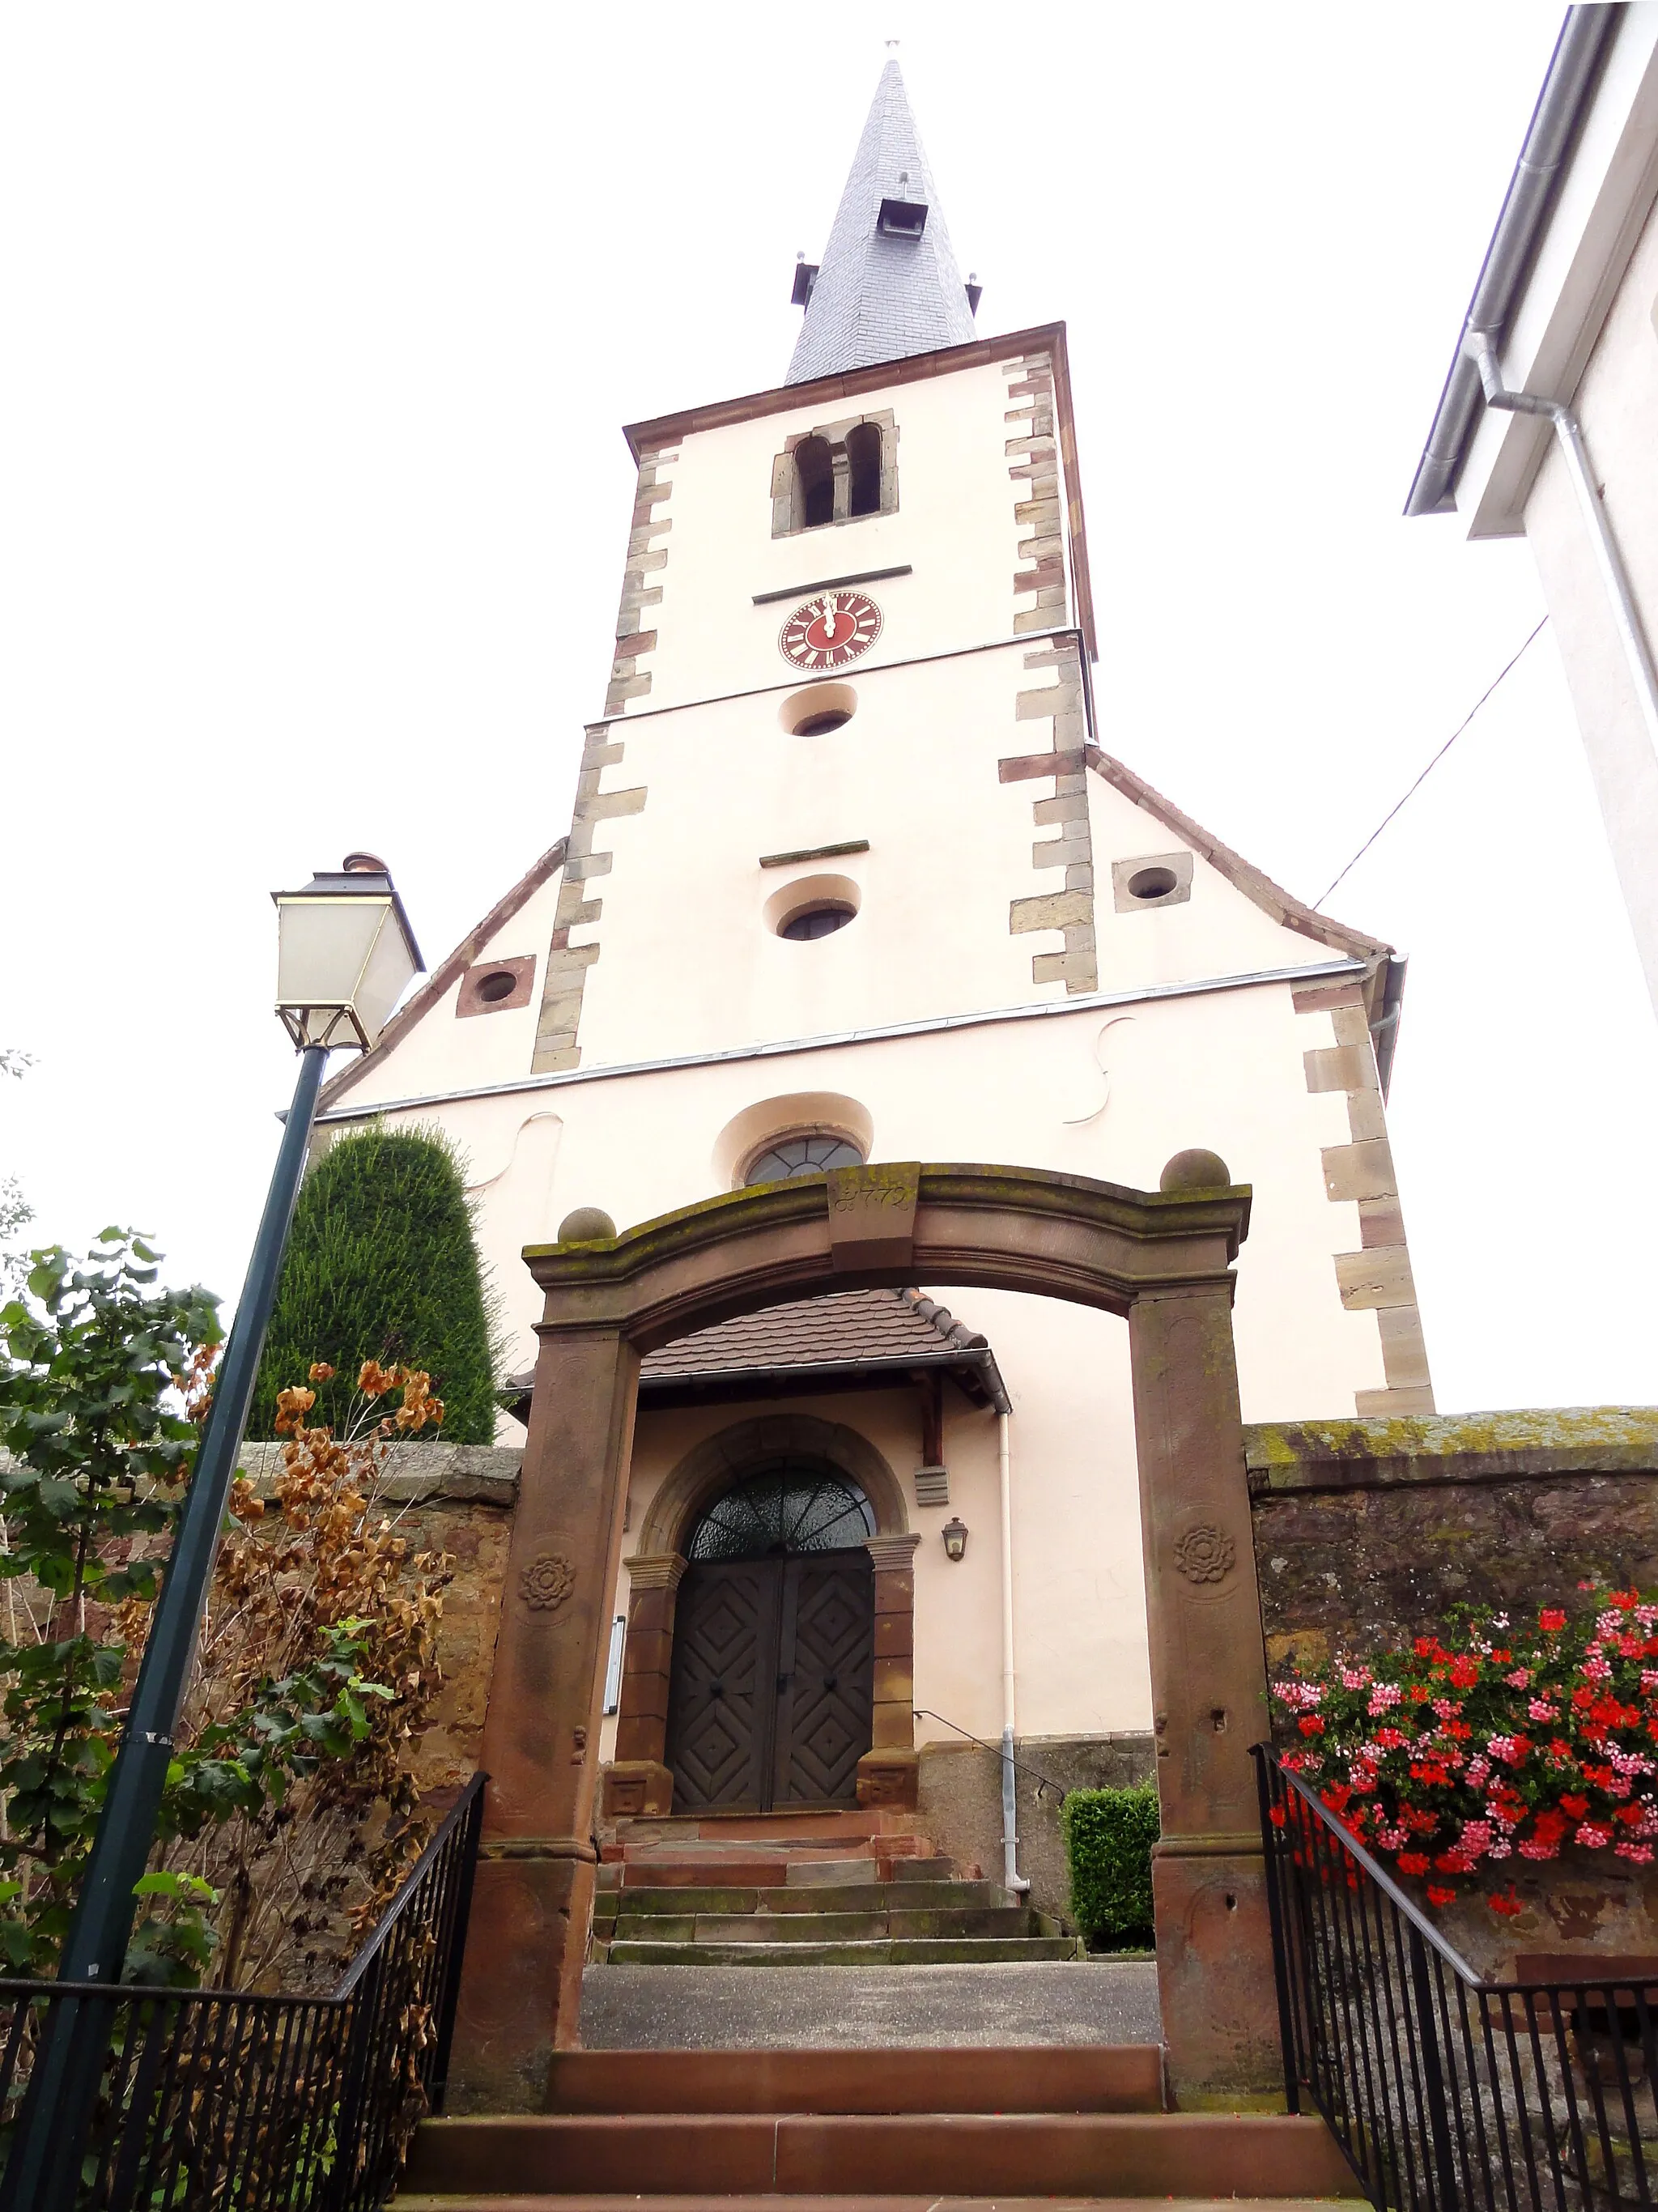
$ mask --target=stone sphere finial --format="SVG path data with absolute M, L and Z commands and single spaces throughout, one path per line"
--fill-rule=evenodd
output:
M 586 1242 L 614 1238 L 616 1234 L 616 1225 L 610 1217 L 601 1209 L 594 1206 L 582 1206 L 570 1212 L 559 1225 L 557 1241 L 561 1243 L 570 1242 Z
M 1171 1194 L 1231 1187 L 1231 1176 L 1225 1162 L 1214 1152 L 1203 1148 L 1190 1148 L 1173 1155 L 1162 1170 L 1158 1187 L 1163 1194 Z

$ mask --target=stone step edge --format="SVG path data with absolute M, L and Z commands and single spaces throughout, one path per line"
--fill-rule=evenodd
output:
M 768 1911 L 793 1917 L 837 1911 L 1007 1909 L 1022 1902 L 1013 1893 L 991 1882 L 870 1882 L 831 1886 L 734 1885 L 700 1888 L 643 1887 L 603 1891 L 595 1894 L 594 1918 L 614 1918 L 625 1912 L 637 1915 L 735 1912 L 750 1915 Z
M 1165 2197 L 1061 2196 L 1040 2197 L 917 2195 L 823 2195 L 762 2192 L 722 2195 L 714 2191 L 673 2195 L 586 2193 L 517 2195 L 399 2193 L 392 2200 L 393 2212 L 701 2212 L 711 2206 L 756 2206 L 774 2212 L 1085 2212 L 1085 2208 L 1108 2207 L 1111 2212 L 1168 2212 L 1171 2203 L 1184 2212 L 1331 2212 L 1332 2199 L 1321 2197 Z
M 818 2195 L 762 2192 L 722 2195 L 714 2192 L 673 2195 L 583 2193 L 525 2195 L 399 2193 L 393 2198 L 391 2212 L 704 2212 L 712 2206 L 755 2206 L 769 2212 L 1090 2212 L 1090 2207 L 1109 2208 L 1109 2212 L 1169 2212 L 1172 2204 L 1183 2212 L 1331 2212 L 1333 2199 L 1320 2197 L 1170 2197 L 1051 2196 L 1047 2197 L 873 2195 Z
M 997 1937 L 940 1936 L 769 1943 L 710 1939 L 689 1942 L 657 1942 L 643 1939 L 626 1939 L 592 1946 L 595 1964 L 712 1966 L 932 1965 L 954 1964 L 1072 1963 L 1084 1958 L 1078 1938 L 1011 1936 Z

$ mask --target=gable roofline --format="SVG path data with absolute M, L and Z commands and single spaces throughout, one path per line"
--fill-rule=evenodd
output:
M 1072 577 L 1079 623 L 1090 660 L 1097 658 L 1096 627 L 1078 466 L 1066 325 L 1060 320 L 997 337 L 864 367 L 720 401 L 707 403 L 623 426 L 623 434 L 635 464 L 650 453 L 677 445 L 687 436 L 785 412 L 805 410 L 902 385 L 1011 361 L 1047 349 L 1054 369 L 1055 423 L 1066 493 Z
M 1407 963 L 1390 945 L 1327 917 L 1291 894 L 1207 830 L 1125 764 L 1091 743 L 1083 748 L 1085 766 L 1168 828 L 1272 920 L 1367 966 L 1359 985 L 1364 998 L 1382 1091 L 1385 1100 L 1389 1086 Z
M 373 1048 L 328 1080 L 319 1093 L 319 1116 L 352 1089 L 369 1067 L 382 1063 L 444 995 L 494 937 L 565 862 L 568 837 L 562 837 L 543 854 L 445 958 L 381 1030 Z

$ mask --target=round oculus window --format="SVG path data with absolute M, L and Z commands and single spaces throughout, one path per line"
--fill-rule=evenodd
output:
M 1153 866 L 1139 870 L 1129 878 L 1127 888 L 1132 897 L 1148 901 L 1165 896 L 1177 888 L 1177 879 L 1173 871 L 1164 866 Z
M 517 986 L 518 978 L 508 970 L 498 970 L 483 976 L 476 986 L 476 996 L 488 1004 L 495 1004 L 512 995 Z
M 793 942 L 814 941 L 837 932 L 854 919 L 854 909 L 847 905 L 825 903 L 808 908 L 791 916 L 780 927 L 777 934 Z
M 828 1133 L 781 1139 L 756 1157 L 746 1171 L 745 1185 L 750 1187 L 774 1181 L 817 1175 L 835 1168 L 863 1166 L 865 1156 L 857 1146 L 843 1138 Z

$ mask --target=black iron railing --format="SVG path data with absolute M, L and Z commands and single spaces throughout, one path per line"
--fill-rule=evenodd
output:
M 1606 2212 L 1658 2203 L 1658 1983 L 1631 1983 L 1626 1975 L 1555 1982 L 1486 1981 L 1475 1973 L 1372 1856 L 1266 1747 L 1255 1747 L 1289 2109 L 1315 2108 L 1327 2121 L 1374 2206 L 1416 2212 Z
M 475 1776 L 448 1814 L 336 1991 L 319 1997 L 0 1980 L 0 2212 L 27 2212 L 15 2159 L 33 2057 L 59 2008 L 74 2007 L 104 2051 L 100 2096 L 80 2156 L 77 2205 L 96 2212 L 375 2212 L 392 2192 L 410 2135 L 421 2116 L 441 2107 L 483 1807 L 483 1776 Z

